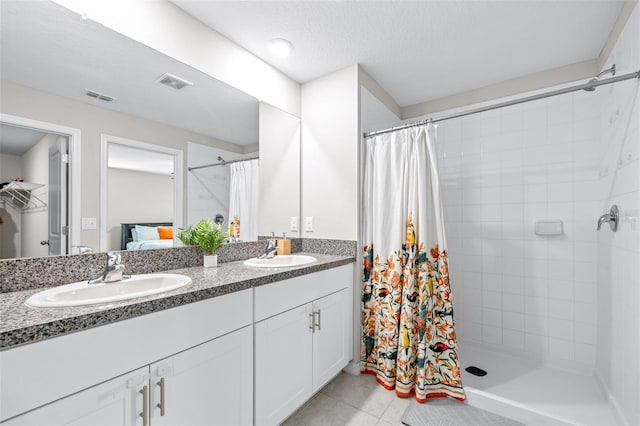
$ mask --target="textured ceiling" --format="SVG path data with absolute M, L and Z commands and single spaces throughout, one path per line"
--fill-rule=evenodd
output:
M 537 72 L 597 58 L 613 27 L 624 2 L 611 0 L 495 1 L 291 1 L 171 0 L 179 7 L 297 81 L 303 83 L 358 62 L 402 107 L 451 95 Z M 286 59 L 275 59 L 267 51 L 267 41 L 277 37 L 287 38 L 295 45 L 294 53 Z

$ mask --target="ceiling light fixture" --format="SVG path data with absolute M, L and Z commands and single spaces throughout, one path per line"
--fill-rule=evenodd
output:
M 273 38 L 269 43 L 269 49 L 271 53 L 275 56 L 282 58 L 289 56 L 293 49 L 293 46 L 291 42 L 285 39 L 281 38 Z

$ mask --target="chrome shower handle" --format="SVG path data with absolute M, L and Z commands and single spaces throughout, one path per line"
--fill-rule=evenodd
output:
M 619 209 L 617 205 L 613 205 L 611 208 L 609 213 L 604 214 L 598 219 L 597 226 L 597 230 L 600 230 L 603 223 L 608 222 L 612 231 L 617 232 L 619 224 Z

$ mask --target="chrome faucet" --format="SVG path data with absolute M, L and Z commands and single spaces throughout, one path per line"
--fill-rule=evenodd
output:
M 271 239 L 267 240 L 267 245 L 264 252 L 257 258 L 261 259 L 268 258 L 273 258 L 276 254 L 278 250 L 275 239 Z
M 604 214 L 598 219 L 597 226 L 597 230 L 600 230 L 603 223 L 608 222 L 612 231 L 615 232 L 618 230 L 619 222 L 619 209 L 617 205 L 613 205 L 611 208 L 609 213 Z
M 121 254 L 116 251 L 111 251 L 107 253 L 107 264 L 104 271 L 102 275 L 88 281 L 89 284 L 103 283 L 107 283 L 119 281 L 131 277 L 123 274 L 125 267 L 125 265 L 121 263 Z

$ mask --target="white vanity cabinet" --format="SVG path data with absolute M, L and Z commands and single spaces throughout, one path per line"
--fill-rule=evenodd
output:
M 253 386 L 252 289 L 226 295 L 178 307 L 0 352 L 0 424 L 4 419 L 8 425 L 130 425 L 200 424 L 205 425 L 252 424 Z
M 95 386 L 11 419 L 7 421 L 7 425 L 33 426 L 54 425 L 84 426 L 88 425 L 97 426 L 108 426 L 123 425 L 130 426 L 142 424 L 142 413 L 144 401 L 143 390 L 148 384 L 148 367 L 145 367 Z
M 104 426 L 163 425 L 252 425 L 253 380 L 252 373 L 252 330 L 250 325 L 241 329 L 132 372 L 82 391 L 9 420 L 6 425 L 30 425 L 34 426 L 51 425 Z
M 251 425 L 253 421 L 253 342 L 252 327 L 249 326 L 151 365 L 150 390 L 150 426 L 169 425 Z
M 348 364 L 352 354 L 353 265 L 350 264 L 140 316 L 0 351 L 0 425 L 147 426 L 182 425 L 267 425 L 282 422 Z
M 353 265 L 346 265 L 341 267 L 256 288 L 255 295 L 255 425 L 274 425 L 282 422 L 345 367 L 351 358 L 351 338 Z

